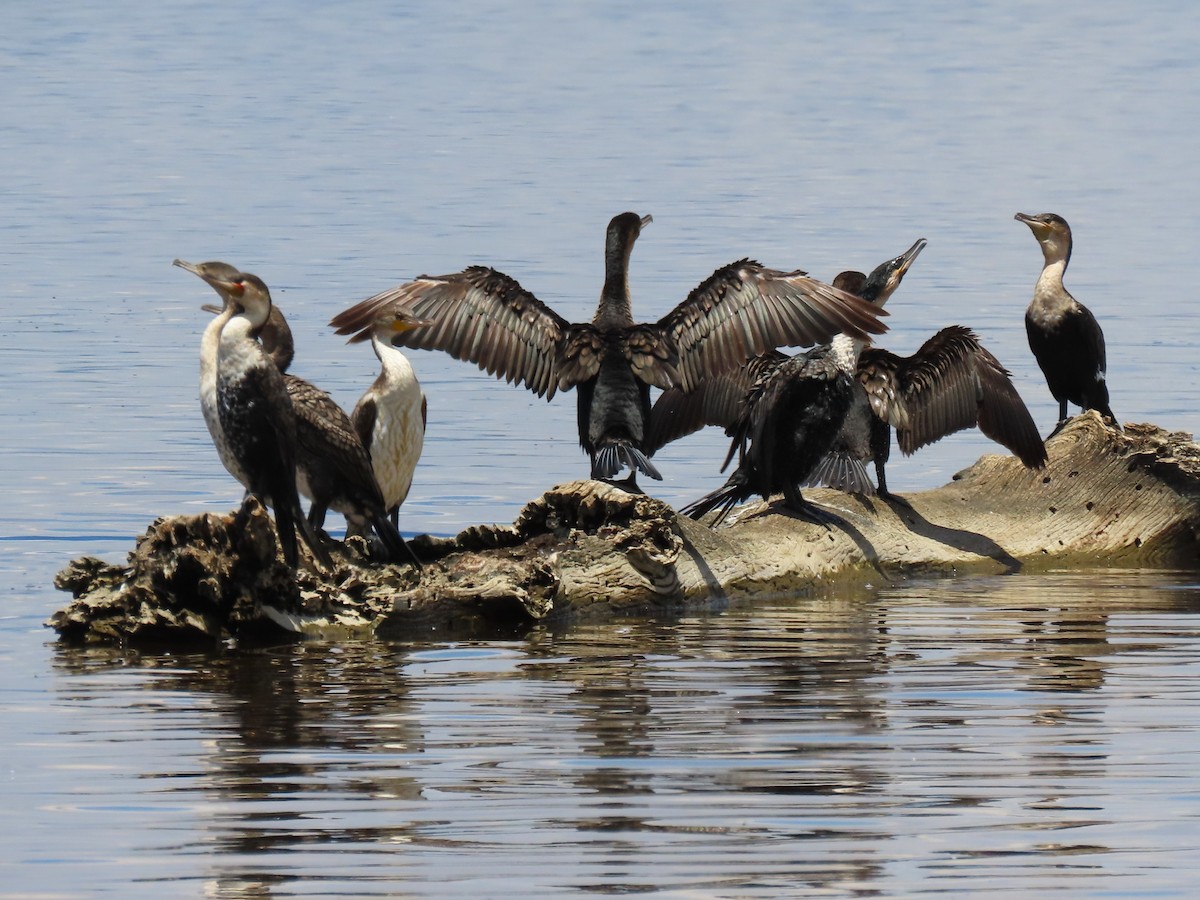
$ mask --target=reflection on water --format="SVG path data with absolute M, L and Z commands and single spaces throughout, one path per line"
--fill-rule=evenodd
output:
M 129 836 L 142 855 L 179 861 L 148 877 L 154 886 L 194 879 L 216 896 L 293 896 L 319 875 L 322 894 L 340 896 L 419 892 L 488 896 L 657 890 L 752 897 L 799 889 L 890 895 L 932 891 L 1093 891 L 1135 876 L 1139 887 L 1179 886 L 1183 849 L 1200 839 L 1194 809 L 1169 786 L 1197 768 L 1197 585 L 1167 573 L 1019 576 L 902 584 L 686 618 L 534 632 L 524 640 L 492 644 L 310 645 L 193 656 L 153 656 L 62 648 L 55 653 L 55 703 L 77 722 L 74 738 L 123 763 L 125 787 L 139 797 Z M 64 772 L 65 786 L 87 791 L 88 773 Z M 116 691 L 126 694 L 118 724 L 106 716 Z M 165 744 L 176 748 L 174 766 L 153 770 Z M 85 818 L 114 814 L 103 802 L 78 809 Z

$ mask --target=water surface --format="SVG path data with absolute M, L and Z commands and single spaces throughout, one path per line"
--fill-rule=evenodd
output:
M 655 216 L 632 257 L 635 308 L 655 320 L 717 266 L 745 255 L 828 279 L 844 268 L 868 269 L 924 236 L 931 242 L 893 301 L 888 348 L 909 353 L 943 324 L 969 324 L 1005 364 L 1044 430 L 1057 412 L 1025 344 L 1021 320 L 1041 259 L 1016 211 L 1062 213 L 1077 232 L 1068 286 L 1097 313 L 1108 334 L 1113 405 L 1120 417 L 1194 432 L 1197 326 L 1189 302 L 1197 219 L 1198 15 L 1189 4 L 1009 4 L 993 10 L 863 3 L 799 10 L 794 5 L 471 3 L 293 5 L 279 12 L 252 4 L 6 6 L 0 13 L 0 237 L 0 484 L 2 774 L 0 896 L 550 895 L 644 891 L 676 896 L 1025 892 L 1190 895 L 1197 831 L 1195 580 L 1189 574 L 1103 572 L 883 585 L 838 596 L 785 597 L 681 619 L 607 624 L 464 645 L 443 640 L 172 654 L 58 648 L 40 623 L 67 598 L 49 587 L 55 571 L 85 552 L 118 561 L 156 515 L 230 509 L 241 493 L 213 453 L 196 404 L 196 350 L 211 292 L 169 261 L 224 258 L 264 277 L 297 331 L 297 369 L 350 406 L 374 376 L 375 360 L 325 327 L 336 310 L 402 280 L 483 262 L 504 270 L 572 320 L 589 316 L 600 286 L 603 225 L 625 208 Z M 437 354 L 413 354 L 431 406 L 428 444 L 401 525 L 443 535 L 480 521 L 508 521 L 547 486 L 585 475 L 569 394 L 548 404 Z M 656 495 L 676 504 L 713 488 L 723 440 L 707 433 L 663 451 Z M 891 466 L 895 489 L 938 485 L 994 445 L 965 433 Z

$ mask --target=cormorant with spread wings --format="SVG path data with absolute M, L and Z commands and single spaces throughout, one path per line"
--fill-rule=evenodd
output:
M 841 332 L 864 340 L 885 330 L 877 306 L 812 278 L 802 271 L 778 272 L 746 258 L 718 269 L 663 318 L 654 323 L 634 323 L 627 274 L 632 246 L 651 217 L 627 212 L 612 218 L 607 230 L 604 284 L 592 323 L 570 323 L 504 273 L 478 265 L 447 276 L 423 276 L 370 298 L 336 315 L 330 324 L 341 334 L 353 334 L 352 341 L 369 339 L 375 320 L 398 307 L 433 324 L 394 337 L 395 345 L 442 350 L 549 399 L 559 390 L 578 389 L 578 439 L 590 457 L 592 478 L 611 479 L 624 467 L 630 470 L 628 484 L 633 487 L 638 469 L 656 480 L 662 477 L 649 459 L 646 446 L 650 386 L 690 390 L 706 379 L 739 366 L 749 358 L 777 346 L 821 344 Z

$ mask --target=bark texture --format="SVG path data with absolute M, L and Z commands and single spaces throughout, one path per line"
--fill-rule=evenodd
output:
M 111 642 L 202 642 L 294 636 L 395 637 L 436 630 L 443 634 L 500 634 L 520 631 L 539 621 L 580 617 L 592 618 L 712 604 L 755 593 L 812 590 L 829 581 L 934 572 L 1018 570 L 1070 566 L 1194 567 L 1200 559 L 1200 448 L 1189 436 L 1135 423 L 1116 433 L 1092 413 L 1079 416 L 1048 443 L 1050 464 L 1032 472 L 1011 456 L 985 456 L 945 486 L 889 502 L 818 489 L 805 494 L 841 519 L 829 529 L 794 518 L 776 503 L 749 502 L 717 530 L 681 517 L 663 502 L 591 480 L 559 485 L 527 505 L 512 525 L 476 525 L 449 539 L 418 536 L 413 547 L 426 566 L 420 574 L 407 565 L 372 565 L 359 538 L 340 546 L 333 571 L 319 571 L 310 558 L 295 575 L 278 558 L 275 530 L 268 513 L 252 500 L 234 513 L 160 518 L 141 537 L 124 567 L 90 557 L 74 560 L 55 581 L 75 598 L 47 622 L 66 639 Z

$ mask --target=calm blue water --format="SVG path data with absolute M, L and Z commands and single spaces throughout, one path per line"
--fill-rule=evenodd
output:
M 264 277 L 297 333 L 297 370 L 350 406 L 375 374 L 374 356 L 333 336 L 325 322 L 342 307 L 417 274 L 494 264 L 572 320 L 589 317 L 600 286 L 603 226 L 625 208 L 655 216 L 633 254 L 635 308 L 655 320 L 717 266 L 744 255 L 829 278 L 845 267 L 868 269 L 923 236 L 931 243 L 892 302 L 890 349 L 909 353 L 943 324 L 970 324 L 1008 367 L 1044 430 L 1056 411 L 1027 348 L 1020 319 L 1041 263 L 1036 245 L 1014 212 L 1058 211 L 1077 235 L 1067 286 L 1096 312 L 1108 335 L 1113 406 L 1122 419 L 1198 430 L 1192 259 L 1200 226 L 1196 115 L 1200 107 L 1200 14 L 1187 4 L 1010 4 L 988 11 L 954 5 L 634 4 L 298 4 L 278 13 L 250 4 L 115 4 L 0 8 L 0 420 L 1 679 L 0 896 L 556 894 L 656 889 L 673 896 L 1028 891 L 1187 895 L 1197 830 L 1194 579 L 1161 573 L 888 586 L 835 601 L 789 600 L 676 623 L 630 623 L 507 643 L 305 648 L 196 658 L 60 651 L 40 624 L 64 599 L 49 584 L 66 560 L 87 552 L 118 560 L 156 515 L 230 508 L 241 494 L 213 453 L 196 402 L 197 346 L 211 292 L 169 261 L 223 258 Z M 572 396 L 547 404 L 454 361 L 422 352 L 412 356 L 429 396 L 430 437 L 401 526 L 443 534 L 480 521 L 507 521 L 543 488 L 587 473 L 574 437 Z M 721 438 L 701 434 L 662 452 L 659 497 L 679 503 L 716 485 Z M 964 433 L 890 469 L 897 490 L 936 486 L 993 446 Z

